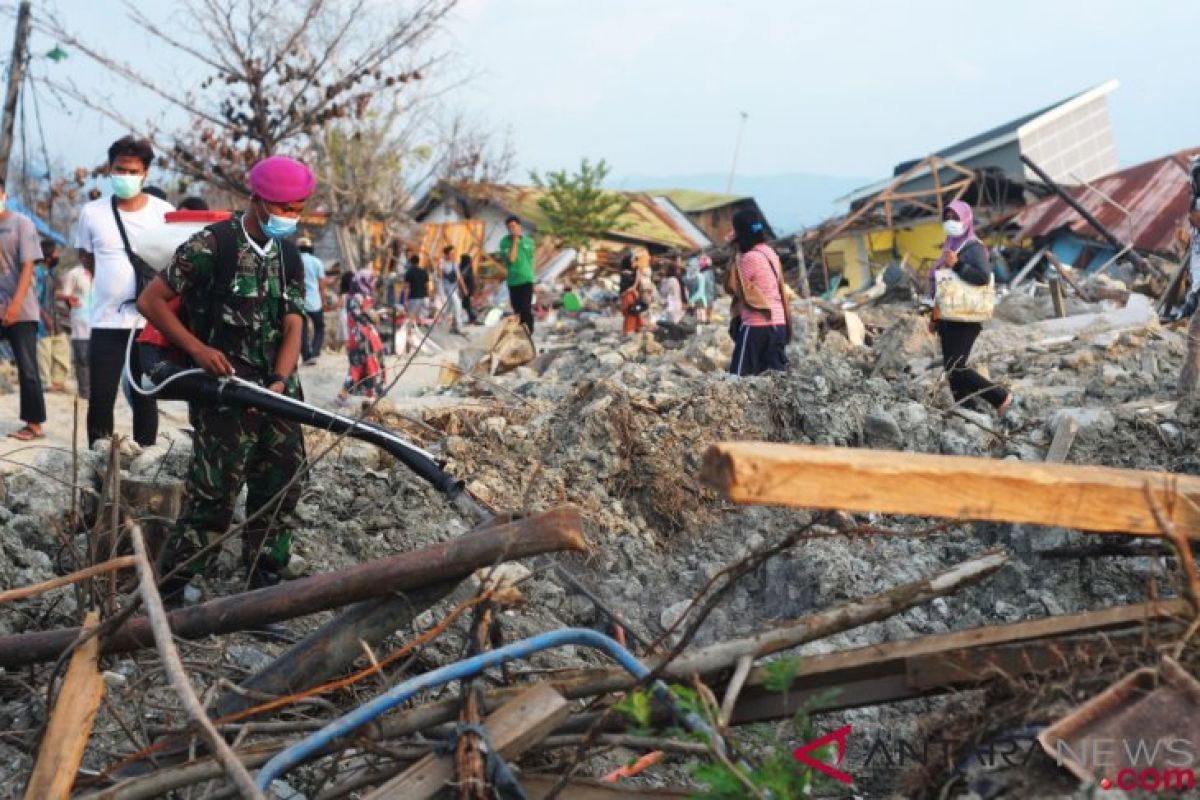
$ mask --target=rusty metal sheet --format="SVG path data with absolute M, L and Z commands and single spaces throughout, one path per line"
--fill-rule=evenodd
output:
M 1190 195 L 1189 179 L 1186 170 L 1187 158 L 1200 152 L 1200 147 L 1134 166 L 1091 181 L 1093 187 L 1129 211 L 1129 215 L 1097 193 L 1082 185 L 1068 190 L 1072 197 L 1124 242 L 1132 239 L 1133 247 L 1146 252 L 1170 253 L 1173 248 L 1175 231 L 1184 219 Z M 1022 239 L 1042 237 L 1065 229 L 1085 239 L 1098 239 L 1096 232 L 1060 198 L 1054 196 L 1026 207 L 1015 218 Z
M 1178 742 L 1183 741 L 1193 748 L 1200 739 L 1200 683 L 1169 657 L 1164 657 L 1159 668 L 1144 668 L 1133 672 L 1042 732 L 1038 737 L 1044 751 L 1082 780 L 1089 781 L 1108 778 L 1126 769 L 1140 771 L 1153 767 L 1164 771 L 1179 765 L 1171 762 Z

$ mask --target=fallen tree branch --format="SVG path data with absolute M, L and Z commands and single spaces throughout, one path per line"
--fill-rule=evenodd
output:
M 135 556 L 121 556 L 96 565 L 90 566 L 67 575 L 57 577 L 36 584 L 0 592 L 0 604 L 31 597 L 59 588 L 81 582 L 100 574 L 135 566 L 137 561 Z
M 159 656 L 166 674 L 181 702 L 232 783 L 236 786 L 243 797 L 253 800 L 265 800 L 249 773 L 214 726 L 192 688 L 173 641 L 171 628 L 157 588 L 155 574 L 149 559 L 140 527 L 137 522 L 130 522 L 129 531 L 136 557 L 140 591 Z

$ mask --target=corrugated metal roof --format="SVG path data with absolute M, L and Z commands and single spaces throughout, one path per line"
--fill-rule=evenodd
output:
M 1116 172 L 1091 182 L 1096 192 L 1082 185 L 1068 190 L 1070 195 L 1123 242 L 1131 239 L 1135 248 L 1142 251 L 1167 253 L 1173 249 L 1175 232 L 1185 216 L 1190 196 L 1189 179 L 1186 170 L 1187 158 L 1200 152 L 1200 148 L 1194 148 Z M 1084 239 L 1100 240 L 1099 234 L 1058 196 L 1054 195 L 1024 209 L 1014 218 L 1022 238 L 1042 237 L 1066 229 Z M 1129 211 L 1129 216 L 1112 202 L 1108 202 L 1101 193 Z

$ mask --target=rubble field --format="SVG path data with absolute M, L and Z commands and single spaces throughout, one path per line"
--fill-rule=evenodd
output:
M 865 329 L 864 344 L 852 343 L 830 310 L 800 302 L 788 373 L 740 380 L 725 373 L 732 345 L 723 325 L 673 327 L 626 338 L 610 317 L 563 318 L 538 336 L 539 357 L 505 374 L 463 379 L 437 390 L 439 402 L 412 406 L 381 402 L 372 416 L 431 450 L 476 498 L 497 509 L 530 513 L 568 502 L 581 510 L 590 552 L 558 559 L 625 616 L 632 635 L 654 641 L 685 615 L 691 598 L 721 570 L 814 520 L 806 511 L 731 505 L 699 481 L 702 456 L 712 442 L 739 440 L 803 443 L 1043 461 L 1059 421 L 1070 416 L 1080 427 L 1068 462 L 1197 474 L 1197 403 L 1173 395 L 1185 348 L 1183 332 L 1160 325 L 1145 298 L 1134 294 L 1127 305 L 1075 303 L 1070 317 L 1055 320 L 1046 299 L 1009 296 L 975 348 L 974 366 L 1015 391 L 1019 406 L 1004 425 L 988 413 L 953 406 L 925 320 L 906 304 L 877 304 L 852 311 Z M 844 515 L 821 523 L 828 535 L 814 536 L 762 564 L 721 599 L 699 629 L 695 645 L 718 642 L 923 577 L 998 546 L 1012 559 L 1002 571 L 980 584 L 893 617 L 804 645 L 799 656 L 992 624 L 1079 612 L 1180 594 L 1178 570 L 1164 557 L 1047 559 L 1038 552 L 1096 542 L 1075 531 L 993 523 L 941 526 L 928 519 Z M 349 440 L 337 444 L 313 467 L 297 517 L 297 567 L 308 573 L 326 572 L 454 537 L 474 527 L 417 478 L 372 447 Z M 49 452 L 36 467 L 2 476 L 0 586 L 25 586 L 53 577 L 70 546 L 85 547 L 86 535 L 69 524 L 73 483 L 97 488 L 110 457 L 105 447 L 90 453 Z M 954 740 L 958 760 L 987 738 L 1010 734 L 1064 700 L 1023 693 L 1005 703 L 980 690 L 817 716 L 817 727 L 897 732 L 939 728 Z M 83 766 L 98 772 L 185 721 L 152 650 L 103 660 L 107 692 Z M 1066 796 L 1083 789 L 1039 752 L 1022 769 L 965 771 L 952 786 L 946 769 L 897 764 L 852 752 L 846 761 L 863 796 L 972 796 Z M 194 681 L 211 700 L 224 681 L 238 683 L 333 615 L 327 612 L 289 622 L 279 636 L 236 634 L 179 644 Z M 27 733 L 43 723 L 48 665 L 0 673 L 0 772 L 13 797 L 34 762 Z M 611 627 L 589 599 L 572 593 L 546 567 L 531 564 L 519 587 L 524 603 L 503 613 L 500 626 L 505 642 L 568 626 Z M 0 633 L 10 634 L 78 624 L 77 594 L 68 588 L 0 607 Z M 186 437 L 120 459 L 125 478 L 169 485 L 183 479 L 191 446 Z M 566 647 L 545 652 L 512 666 L 510 677 L 607 664 L 591 651 Z M 465 617 L 416 653 L 410 672 L 460 659 L 469 636 Z M 782 721 L 736 729 L 752 750 L 798 746 L 794 726 Z M 290 723 L 330 719 L 363 699 L 345 690 L 279 717 Z M 629 785 L 688 785 L 688 755 L 670 754 Z M 212 597 L 240 590 L 237 547 L 230 545 L 202 589 Z M 470 580 L 393 637 L 395 645 L 430 625 L 478 589 Z M 582 772 L 598 777 L 636 757 L 637 751 L 609 747 L 591 755 Z M 291 772 L 286 781 L 305 798 L 328 777 L 316 765 Z M 524 770 L 553 770 L 571 751 L 550 749 L 521 760 Z M 334 437 L 311 433 L 309 455 L 324 452 Z M 837 535 L 848 523 L 877 526 L 873 535 Z M 1088 683 L 1082 669 L 1078 685 L 1104 687 L 1100 668 Z

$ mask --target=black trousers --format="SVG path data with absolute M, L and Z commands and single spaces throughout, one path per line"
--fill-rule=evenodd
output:
M 532 336 L 534 329 L 534 318 L 532 306 L 534 283 L 511 285 L 508 288 L 512 308 Z
M 322 351 L 324 338 L 325 320 L 323 311 L 306 311 L 303 331 L 302 356 L 305 361 L 318 357 Z M 312 331 L 310 336 L 310 327 Z
M 467 292 L 461 299 L 470 324 L 475 324 L 477 320 L 477 315 L 473 307 L 472 299 L 474 291 L 474 287 L 468 285 Z
M 118 391 L 121 384 L 127 346 L 130 337 L 136 335 L 136 330 L 95 328 L 91 332 L 88 354 L 90 365 L 90 383 L 87 428 L 89 446 L 99 439 L 112 435 L 114 426 L 114 408 Z M 141 446 L 151 446 L 157 438 L 158 420 L 156 401 L 129 390 L 127 397 L 132 408 L 134 440 Z M 130 367 L 136 381 L 141 372 L 139 349 L 134 347 L 130 355 Z
M 944 320 L 936 323 L 943 355 L 943 363 L 954 399 L 966 406 L 973 406 L 973 398 L 981 398 L 997 409 L 1006 399 L 1009 392 L 989 381 L 967 366 L 972 347 L 982 328 L 981 323 L 949 321 Z
M 17 366 L 19 386 L 19 414 L 22 422 L 35 424 L 40 424 L 46 421 L 46 410 L 37 357 L 37 331 L 38 323 L 34 321 L 22 321 L 0 329 L 11 345 Z
M 735 337 L 735 345 L 729 372 L 738 376 L 758 375 L 768 371 L 786 371 L 788 364 L 785 352 L 787 342 L 787 325 L 766 326 L 753 326 L 741 325 Z

